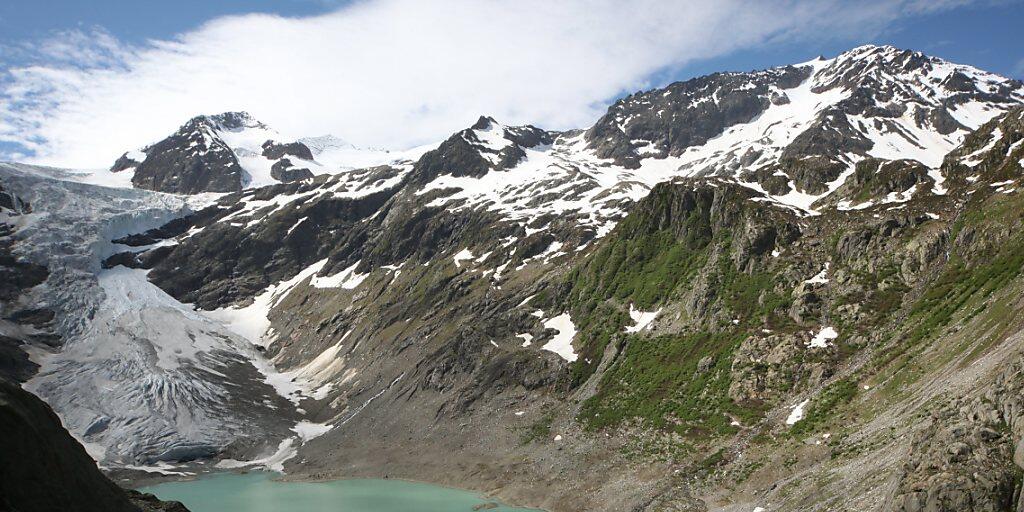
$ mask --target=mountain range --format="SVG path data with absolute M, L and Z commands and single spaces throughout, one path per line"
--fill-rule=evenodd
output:
M 161 141 L 123 153 L 108 170 L 89 172 L 0 163 L 0 374 L 42 398 L 110 477 L 134 482 L 258 466 L 284 472 L 289 478 L 396 477 L 478 489 L 514 502 L 555 511 L 1024 510 L 1023 322 L 1024 260 L 1024 84 L 965 65 L 889 46 L 863 46 L 836 56 L 762 71 L 717 73 L 620 98 L 589 128 L 562 132 L 504 124 L 487 115 L 435 145 L 398 152 L 357 148 L 331 136 L 289 139 L 244 112 L 196 116 Z

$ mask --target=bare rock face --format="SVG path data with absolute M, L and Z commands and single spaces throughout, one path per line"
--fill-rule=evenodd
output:
M 104 476 L 82 446 L 62 427 L 59 418 L 44 402 L 10 382 L 0 378 L 0 452 L 4 453 L 0 461 L 0 508 L 7 510 L 31 511 L 57 510 L 69 512 L 134 512 L 156 510 L 183 512 L 188 510 L 179 503 L 164 503 L 152 497 L 136 493 L 129 494 Z
M 271 169 L 271 177 L 284 183 L 312 178 L 315 174 L 307 167 L 302 167 L 301 161 L 313 161 L 312 151 L 304 144 L 300 142 L 280 143 L 268 139 L 262 146 L 262 155 L 271 160 L 276 160 Z
M 748 404 L 760 404 L 769 403 L 799 387 L 814 387 L 831 376 L 835 358 L 834 349 L 819 350 L 814 358 L 806 355 L 808 339 L 793 335 L 772 334 L 763 336 L 752 336 L 744 340 L 734 355 L 731 372 L 731 383 L 727 395 L 737 403 Z
M 1003 372 L 980 398 L 955 400 L 932 413 L 929 426 L 915 437 L 901 474 L 899 484 L 888 509 L 901 512 L 949 512 L 966 510 L 988 512 L 1022 510 L 1018 496 L 1022 487 L 1019 448 L 1024 432 L 1024 422 L 1021 415 L 1021 398 L 1024 387 L 1023 361 L 1018 360 Z
M 1019 141 L 1024 140 L 1024 105 L 1010 110 L 1007 114 L 993 119 L 966 137 L 962 145 L 947 155 L 941 169 L 942 175 L 948 180 L 950 189 L 967 189 L 979 183 L 990 184 L 1016 180 L 1019 176 L 1020 163 L 1024 158 L 1024 145 Z
M 111 168 L 111 172 L 122 172 L 133 171 L 132 184 L 138 188 L 170 193 L 193 194 L 208 192 L 231 192 L 241 190 L 250 177 L 240 164 L 238 155 L 225 139 L 225 134 L 239 133 L 250 129 L 260 133 L 268 131 L 267 127 L 244 112 L 228 112 L 220 114 L 196 116 L 184 124 L 174 133 L 162 140 L 137 151 L 126 152 L 117 159 Z M 309 155 L 309 150 L 299 143 L 284 145 L 275 145 L 270 141 L 266 143 L 300 155 Z
M 287 156 L 293 156 L 305 160 L 313 160 L 313 156 L 311 150 L 304 144 L 300 142 L 282 143 L 269 140 L 262 144 L 263 151 L 262 155 L 273 160 L 277 160 Z
M 480 177 L 492 170 L 507 170 L 516 166 L 525 155 L 524 149 L 552 143 L 556 134 L 531 126 L 507 127 L 499 124 L 493 118 L 481 116 L 474 125 L 451 136 L 436 149 L 426 153 L 416 164 L 412 177 L 411 184 L 422 185 L 428 183 L 439 176 L 448 175 L 455 177 Z
M 141 162 L 135 159 L 141 157 L 141 155 L 133 155 L 125 151 L 115 162 L 110 169 L 111 172 L 122 172 L 137 167 Z
M 232 192 L 242 189 L 244 172 L 231 148 L 215 134 L 214 127 L 206 116 L 199 116 L 189 121 L 174 134 L 146 149 L 146 159 L 136 167 L 132 182 L 134 186 L 155 191 L 188 194 L 207 192 Z
M 941 341 L 947 319 L 985 313 L 987 295 L 1017 282 L 1020 261 L 1006 254 L 993 269 L 983 266 L 1020 231 L 1020 196 L 1011 193 L 1023 174 L 1019 114 L 984 125 L 940 172 L 937 163 L 985 116 L 1024 98 L 1016 85 L 985 86 L 986 75 L 959 70 L 938 83 L 939 62 L 890 48 L 864 47 L 835 58 L 762 72 L 718 74 L 623 99 L 587 133 L 505 126 L 485 116 L 416 161 L 314 176 L 309 146 L 228 134 L 250 121 L 228 116 L 217 121 L 207 141 L 202 122 L 161 153 L 127 155 L 116 165 L 176 191 L 208 190 L 220 173 L 259 157 L 279 184 L 229 193 L 201 212 L 108 234 L 115 246 L 102 255 L 111 290 L 128 289 L 165 292 L 141 298 L 173 306 L 169 332 L 176 334 L 194 309 L 220 312 L 252 306 L 271 326 L 260 336 L 262 354 L 311 392 L 301 398 L 304 421 L 335 427 L 314 440 L 303 440 L 285 469 L 297 475 L 366 476 L 423 474 L 426 463 L 440 482 L 512 492 L 546 481 L 542 505 L 552 510 L 702 510 L 688 488 L 694 481 L 726 493 L 716 504 L 763 503 L 768 510 L 864 510 L 826 500 L 870 479 L 846 477 L 848 468 L 869 465 L 896 489 L 888 501 L 857 488 L 877 505 L 905 511 L 1004 510 L 1016 503 L 1021 455 L 1020 389 L 1010 373 L 982 399 L 937 400 L 933 419 L 907 436 L 856 438 L 870 423 L 902 424 L 872 415 L 885 365 L 920 360 L 918 349 Z M 253 415 L 237 416 L 246 430 L 291 409 L 268 392 L 232 395 Z M 180 382 L 255 388 L 256 373 L 222 372 L 217 365 L 210 374 Z M 51 369 L 53 407 L 72 407 L 78 383 Z M 224 446 L 220 437 L 198 449 L 162 451 L 147 461 L 210 457 Z M 194 331 L 208 341 L 234 339 L 224 326 L 203 320 Z M 104 331 L 88 341 L 142 331 L 135 322 Z M 150 168 L 164 154 L 201 167 Z M 218 141 L 243 139 L 263 145 L 216 151 Z M 865 461 L 864 448 L 888 451 L 887 462 Z M 18 318 L 45 323 L 45 313 L 25 311 Z M 807 404 L 806 417 L 791 422 L 795 404 Z M 987 109 L 946 110 L 977 100 Z M 75 433 L 92 431 L 92 423 L 68 424 Z M 111 439 L 163 438 L 150 432 Z M 944 302 L 960 297 L 980 297 L 975 303 Z M 151 269 L 145 277 L 117 266 Z M 157 349 L 178 337 L 154 338 Z M 203 429 L 229 424 L 219 417 Z M 241 354 L 234 342 L 222 353 Z
M 915 160 L 885 160 L 873 158 L 867 158 L 857 163 L 851 176 L 832 194 L 827 202 L 831 204 L 837 204 L 844 208 L 860 208 L 868 206 L 879 200 L 905 201 L 919 192 L 926 193 L 934 188 L 935 180 L 928 173 L 928 168 Z
M 748 122 L 767 109 L 769 105 L 786 103 L 780 91 L 797 86 L 809 76 L 809 68 L 786 67 L 757 73 L 718 73 L 672 84 L 664 89 L 635 94 L 616 102 L 608 111 L 585 135 L 599 157 L 609 158 L 626 167 L 636 167 L 642 155 L 638 152 L 637 141 L 649 141 L 653 147 L 653 152 L 662 156 L 677 155 L 687 148 L 703 144 L 732 125 Z
M 298 166 L 292 163 L 291 159 L 287 158 L 282 158 L 272 165 L 271 174 L 273 178 L 285 183 L 313 178 L 314 174 L 310 169 Z

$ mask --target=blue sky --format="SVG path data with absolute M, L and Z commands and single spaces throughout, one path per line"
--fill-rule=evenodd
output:
M 288 16 L 306 16 L 319 14 L 341 5 L 341 2 L 333 2 L 309 0 L 104 0 L 10 0 L 0 4 L 0 29 L 3 39 L 9 42 L 44 36 L 51 31 L 94 25 L 103 26 L 120 37 L 137 42 L 149 38 L 168 38 L 178 33 L 195 28 L 202 23 L 218 16 L 256 12 L 276 13 Z
M 6 0 L 0 4 L 0 159 L 28 159 L 60 165 L 100 165 L 123 150 L 152 142 L 195 114 L 244 109 L 288 134 L 310 135 L 332 133 L 362 145 L 406 147 L 440 139 L 486 113 L 508 123 L 531 123 L 554 129 L 587 126 L 614 99 L 626 93 L 716 71 L 758 69 L 808 60 L 818 55 L 832 56 L 862 43 L 886 44 L 913 49 L 1015 78 L 1024 78 L 1024 0 L 635 0 L 629 3 L 617 0 L 362 0 L 355 2 L 324 0 Z
M 1005 0 L 978 5 L 971 5 L 897 21 L 875 36 L 853 41 L 819 41 L 815 43 L 775 44 L 759 49 L 742 50 L 730 55 L 711 59 L 665 73 L 663 80 L 683 79 L 716 71 L 758 69 L 805 60 L 810 56 L 835 54 L 862 43 L 886 44 L 922 51 L 954 62 L 968 64 L 1013 78 L 1024 79 L 1024 2 Z M 0 44 L 7 46 L 44 38 L 56 31 L 99 25 L 125 41 L 140 43 L 148 39 L 167 39 L 216 17 L 257 12 L 299 17 L 323 14 L 352 2 L 341 0 L 88 0 L 11 0 L 0 5 Z
M 743 70 L 764 68 L 798 61 L 809 55 L 835 55 L 857 44 L 888 44 L 901 48 L 913 49 L 957 63 L 967 64 L 1012 78 L 1024 79 L 1024 3 L 1015 1 L 961 7 L 955 9 L 896 21 L 876 35 L 853 41 L 824 41 L 774 45 L 758 50 L 739 51 L 732 55 L 699 63 L 681 71 L 686 76 L 705 74 L 720 69 Z

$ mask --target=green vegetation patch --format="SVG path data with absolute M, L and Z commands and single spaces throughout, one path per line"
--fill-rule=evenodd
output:
M 858 390 L 857 384 L 849 379 L 842 379 L 829 385 L 816 397 L 810 403 L 803 418 L 792 426 L 789 432 L 793 437 L 801 437 L 809 434 L 817 430 L 834 416 L 842 405 L 846 404 L 854 398 Z
M 640 217 L 627 217 L 618 236 L 611 238 L 580 268 L 572 272 L 570 279 L 572 286 L 571 305 L 583 307 L 606 298 L 633 303 L 638 309 L 646 309 L 667 298 L 680 282 L 687 280 L 705 263 L 706 255 L 705 250 L 711 239 L 710 227 L 700 226 L 685 230 L 684 238 L 678 238 L 676 233 L 669 229 L 646 231 L 641 224 L 645 221 Z M 702 221 L 695 209 L 687 220 L 687 224 L 697 224 Z
M 520 439 L 520 444 L 525 445 L 538 440 L 548 439 L 551 435 L 551 426 L 554 420 L 554 415 L 550 411 L 545 413 L 536 421 L 524 429 Z
M 970 265 L 957 255 L 952 255 L 943 272 L 912 307 L 907 323 L 910 326 L 904 339 L 885 355 L 886 364 L 911 351 L 937 336 L 953 319 L 955 315 L 967 306 L 973 300 L 984 300 L 1020 275 L 1024 262 L 1024 239 L 1017 237 L 1013 241 L 1001 245 L 998 253 L 991 258 Z
M 708 248 L 712 237 L 710 224 L 699 208 L 695 208 L 682 221 L 683 228 L 660 227 L 651 217 L 651 213 L 632 215 L 627 217 L 584 264 L 570 272 L 567 278 L 568 289 L 567 302 L 580 334 L 578 339 L 584 340 L 579 352 L 580 356 L 572 369 L 573 385 L 580 385 L 597 369 L 605 349 L 612 338 L 631 322 L 624 306 L 630 304 L 641 310 L 647 310 L 664 301 L 682 284 L 688 282 L 707 261 Z
M 716 278 L 718 283 L 716 289 L 721 290 L 721 298 L 728 310 L 739 317 L 740 324 L 753 328 L 766 326 L 774 330 L 780 330 L 788 328 L 796 328 L 795 324 L 786 313 L 793 301 L 791 290 L 780 292 L 775 289 L 781 279 L 777 274 L 767 271 L 756 272 L 749 274 L 737 271 L 728 257 L 723 255 L 718 261 Z
M 745 336 L 742 332 L 733 331 L 726 333 L 703 332 L 653 337 L 631 336 L 621 356 L 602 377 L 598 392 L 584 403 L 579 417 L 591 430 L 615 426 L 628 419 L 638 418 L 650 426 L 692 438 L 736 432 L 727 414 L 746 420 L 754 419 L 764 412 L 734 404 L 727 396 L 732 355 Z M 704 368 L 699 368 L 704 359 Z

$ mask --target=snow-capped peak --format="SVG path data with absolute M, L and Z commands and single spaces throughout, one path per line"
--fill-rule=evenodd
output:
M 493 163 L 497 163 L 498 153 L 503 149 L 513 144 L 513 142 L 507 135 L 508 133 L 505 127 L 492 118 L 482 116 L 470 129 L 463 132 L 463 136 L 470 144 L 479 148 Z
M 218 114 L 198 116 L 196 119 L 202 119 L 209 123 L 219 131 L 235 131 L 247 129 L 269 129 L 266 125 L 255 119 L 250 113 L 243 111 L 237 111 L 235 112 L 226 112 Z
M 881 88 L 880 92 L 894 90 L 905 98 L 917 102 L 935 104 L 951 97 L 981 93 L 1014 96 L 1024 98 L 1020 83 L 971 66 L 952 63 L 917 51 L 900 49 L 892 46 L 864 45 L 838 55 L 828 67 L 818 72 L 815 78 L 818 87 L 842 86 L 848 88 L 864 87 Z
M 933 178 L 934 186 L 921 193 L 944 194 L 937 168 L 944 157 L 969 131 L 1024 100 L 1022 84 L 989 73 L 890 46 L 863 46 L 832 58 L 818 58 L 801 64 L 748 73 L 719 73 L 628 96 L 610 107 L 607 114 L 583 135 L 563 134 L 549 146 L 534 147 L 517 143 L 517 130 L 486 116 L 455 136 L 486 160 L 489 168 L 471 173 L 457 150 L 437 166 L 419 193 L 437 195 L 430 205 L 458 209 L 477 207 L 500 212 L 526 228 L 527 235 L 545 229 L 546 218 L 572 217 L 601 237 L 623 215 L 627 204 L 645 195 L 656 183 L 682 177 L 718 176 L 763 194 L 763 199 L 812 214 L 831 205 L 820 201 L 840 189 L 863 159 L 917 160 Z M 504 154 L 519 149 L 522 156 L 501 166 Z

